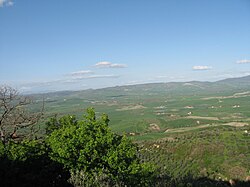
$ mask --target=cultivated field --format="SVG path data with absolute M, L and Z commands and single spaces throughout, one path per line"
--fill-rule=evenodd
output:
M 237 178 L 243 180 L 250 174 L 250 90 L 249 83 L 245 84 L 234 83 L 230 84 L 226 81 L 222 82 L 210 83 L 193 82 L 189 83 L 165 83 L 118 87 L 95 90 L 90 90 L 74 92 L 62 92 L 47 94 L 45 95 L 46 107 L 46 116 L 73 114 L 79 116 L 89 107 L 94 107 L 98 114 L 105 113 L 109 115 L 111 129 L 118 133 L 127 135 L 140 146 L 140 153 L 143 160 L 151 161 L 160 167 L 161 171 L 177 178 L 188 175 L 199 176 L 205 176 L 210 178 L 228 180 L 232 178 Z M 34 97 L 42 97 L 38 95 Z

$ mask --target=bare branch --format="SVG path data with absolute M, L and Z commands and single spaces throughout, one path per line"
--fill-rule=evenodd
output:
M 26 135 L 28 136 L 37 132 L 37 130 L 35 130 L 35 126 L 37 123 L 42 117 L 44 113 L 44 97 L 43 100 L 42 107 L 40 112 L 31 112 L 27 110 L 30 104 L 34 103 L 33 102 L 31 98 L 20 95 L 19 94 L 17 90 L 8 86 L 4 86 L 0 87 L 0 136 L 3 143 L 5 143 L 10 139 L 16 138 L 19 136 L 18 131 L 25 128 L 30 129 L 30 133 Z M 40 127 L 36 128 L 40 130 Z

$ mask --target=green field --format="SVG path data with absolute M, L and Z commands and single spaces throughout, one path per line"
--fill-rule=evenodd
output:
M 119 133 L 138 133 L 142 134 L 157 130 L 150 128 L 151 123 L 159 127 L 157 131 L 163 132 L 168 129 L 188 127 L 198 127 L 204 125 L 222 124 L 232 122 L 244 122 L 248 123 L 250 120 L 250 93 L 247 88 L 243 89 L 236 89 L 232 90 L 228 89 L 215 91 L 208 88 L 204 91 L 205 88 L 198 90 L 192 90 L 198 86 L 188 86 L 184 84 L 176 83 L 176 85 L 160 84 L 153 84 L 133 86 L 109 88 L 105 89 L 74 92 L 62 92 L 51 94 L 46 94 L 45 97 L 46 116 L 73 114 L 79 116 L 89 107 L 94 107 L 97 113 L 107 113 L 111 120 L 110 125 L 113 130 Z
M 250 81 L 245 81 L 245 79 L 232 79 L 211 83 L 206 82 L 172 83 L 163 83 L 116 87 L 97 90 L 89 90 L 73 92 L 61 92 L 44 94 L 46 111 L 45 118 L 56 115 L 73 114 L 80 117 L 88 107 L 94 107 L 98 114 L 105 113 L 109 115 L 111 129 L 120 134 L 126 134 L 140 146 L 140 154 L 142 159 L 146 161 L 150 161 L 158 165 L 162 173 L 166 173 L 175 178 L 183 177 L 190 174 L 194 176 L 204 176 L 215 179 L 226 180 L 233 178 L 243 180 L 250 175 L 250 85 Z M 42 95 L 35 95 L 34 97 L 37 101 L 37 106 L 41 105 L 41 99 Z

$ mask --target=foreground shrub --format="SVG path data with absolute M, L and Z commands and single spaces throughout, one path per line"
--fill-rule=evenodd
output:
M 104 114 L 97 120 L 94 110 L 90 108 L 82 120 L 78 120 L 73 116 L 64 116 L 58 120 L 56 119 L 51 120 L 48 124 L 54 127 L 59 127 L 49 135 L 47 142 L 51 149 L 50 157 L 56 162 L 61 163 L 75 175 L 82 178 L 85 186 L 96 186 L 101 185 L 105 181 L 109 184 L 118 184 L 121 186 L 125 185 L 130 186 L 141 186 L 150 185 L 151 180 L 155 173 L 155 169 L 149 164 L 145 163 L 141 164 L 137 154 L 137 146 L 130 141 L 126 136 L 121 136 L 114 133 L 111 130 L 108 126 L 109 121 L 108 116 Z

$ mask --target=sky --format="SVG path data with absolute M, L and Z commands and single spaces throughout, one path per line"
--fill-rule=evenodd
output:
M 76 0 L 72 1 L 60 0 L 0 0 L 0 85 L 10 85 L 24 93 L 69 90 L 79 90 L 146 83 L 182 81 L 214 81 L 229 78 L 250 75 L 250 0 L 138 0 Z

